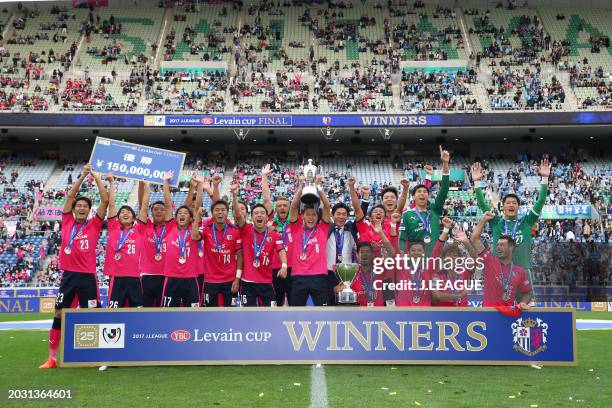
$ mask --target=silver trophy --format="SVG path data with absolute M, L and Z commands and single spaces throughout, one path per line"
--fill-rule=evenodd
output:
M 318 204 L 320 200 L 315 183 L 315 179 L 317 168 L 314 164 L 312 164 L 313 159 L 308 159 L 308 165 L 305 165 L 303 169 L 306 181 L 306 185 L 302 190 L 301 203 L 308 205 Z
M 343 305 L 354 304 L 358 304 L 357 297 L 357 293 L 350 288 L 351 284 L 355 276 L 358 269 L 358 264 L 352 263 L 341 263 L 336 265 L 336 271 L 339 277 L 344 284 L 344 288 L 341 292 L 337 293 L 337 303 Z

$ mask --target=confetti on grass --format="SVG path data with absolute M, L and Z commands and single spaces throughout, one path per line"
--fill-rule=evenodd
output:
M 259 397 L 263 397 L 264 395 L 263 391 L 262 393 L 259 394 Z
M 389 388 L 385 387 L 381 387 L 381 390 L 389 390 Z
M 414 401 L 414 404 L 418 406 L 422 406 L 421 405 L 418 401 Z
M 301 383 L 298 383 L 296 382 L 292 385 L 297 386 L 301 386 Z
M 396 392 L 390 392 L 389 395 L 392 396 L 396 395 L 398 393 Z
M 513 399 L 517 398 L 516 397 L 515 395 L 511 395 L 509 396 L 508 397 L 508 398 Z

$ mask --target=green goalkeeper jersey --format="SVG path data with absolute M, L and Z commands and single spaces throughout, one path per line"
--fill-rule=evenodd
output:
M 531 252 L 532 230 L 534 225 L 538 220 L 545 203 L 547 194 L 547 185 L 542 184 L 535 204 L 528 214 L 517 219 L 506 219 L 500 216 L 496 216 L 489 222 L 491 227 L 492 233 L 493 244 L 497 243 L 500 236 L 505 235 L 509 235 L 513 236 L 516 242 L 513 258 L 513 262 L 527 270 L 531 268 Z M 477 187 L 475 190 L 479 208 L 484 212 L 491 210 L 480 187 Z M 491 247 L 493 254 L 497 255 L 495 245 Z

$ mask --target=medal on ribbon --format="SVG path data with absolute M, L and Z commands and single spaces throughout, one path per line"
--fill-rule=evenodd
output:
M 214 223 L 211 226 L 212 230 L 212 234 L 214 242 L 214 246 L 217 251 L 221 250 L 224 244 L 226 237 L 228 226 L 227 222 L 223 228 L 221 242 L 220 244 L 217 237 L 217 230 Z
M 507 276 L 504 276 L 503 269 L 503 265 L 500 260 L 500 273 L 501 281 L 503 292 L 503 300 L 507 303 L 510 299 L 510 283 L 512 278 L 514 274 L 513 266 L 513 262 L 510 263 L 509 270 Z
M 510 235 L 514 240 L 516 235 L 516 234 L 521 222 L 519 220 L 515 220 L 514 223 L 511 234 L 509 234 L 509 230 L 508 225 L 510 220 L 504 219 L 504 235 Z
M 187 260 L 185 255 L 186 255 L 187 236 L 189 232 L 188 228 L 185 228 L 183 235 L 181 237 L 181 232 L 179 228 L 177 236 L 177 241 L 179 248 L 179 258 L 178 260 L 180 264 L 185 264 Z
M 75 223 L 72 227 L 69 239 L 69 241 L 67 245 L 64 249 L 65 254 L 70 255 L 72 251 L 72 246 L 75 239 L 79 236 L 81 232 L 86 226 L 88 222 L 88 221 L 83 222 L 85 223 Z
M 130 235 L 131 235 L 133 231 L 133 227 L 127 230 L 127 231 L 122 229 L 120 232 L 120 235 L 117 246 L 117 249 L 113 258 L 117 261 L 121 260 L 121 256 L 120 252 L 125 243 Z
M 157 235 L 157 231 L 155 225 L 153 227 L 153 238 L 155 246 L 155 260 L 159 262 L 162 258 L 162 254 L 161 254 L 163 239 L 165 235 L 166 227 L 165 225 L 162 226 L 161 231 L 159 235 Z
M 315 225 L 315 227 L 311 229 L 307 237 L 306 234 L 306 230 L 305 226 L 303 229 L 302 240 L 302 249 L 300 257 L 300 260 L 305 261 L 307 258 L 306 252 L 306 248 L 310 240 L 316 231 L 317 227 Z
M 420 301 L 420 286 L 421 276 L 421 272 L 419 269 L 418 273 L 414 273 L 412 274 L 412 278 L 411 280 L 413 284 L 413 291 L 417 292 L 413 295 L 413 302 L 415 303 L 419 303 Z M 416 275 L 416 280 L 415 278 Z
M 420 221 L 423 225 L 424 235 L 423 242 L 427 244 L 431 243 L 431 226 L 430 222 L 431 212 L 429 208 L 428 207 L 426 212 L 427 214 L 425 219 L 424 219 L 420 211 L 416 208 L 415 207 L 415 212 Z
M 264 248 L 265 242 L 267 235 L 268 231 L 269 230 L 265 229 L 260 243 L 257 242 L 257 231 L 255 230 L 254 229 L 253 234 L 254 258 L 253 265 L 257 269 L 260 265 L 260 257 L 262 252 Z
M 359 267 L 359 271 L 364 286 L 366 290 L 367 302 L 367 306 L 374 306 L 374 301 L 375 295 L 373 285 L 374 276 L 373 275 L 373 271 L 370 271 L 369 276 L 369 280 L 363 268 Z

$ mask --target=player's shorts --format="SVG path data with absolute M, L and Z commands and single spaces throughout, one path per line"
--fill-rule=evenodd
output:
M 166 277 L 164 285 L 162 307 L 200 307 L 200 300 L 199 296 L 200 292 L 198 287 L 197 278 L 186 278 Z
M 78 304 L 80 308 L 93 308 L 100 307 L 100 299 L 96 275 L 91 273 L 74 272 L 68 271 L 63 271 L 62 277 L 55 304 L 55 308 L 59 310 L 65 308 L 71 308 L 75 299 L 78 298 Z
M 291 306 L 306 306 L 308 298 L 310 295 L 315 306 L 327 306 L 329 298 L 329 283 L 327 274 L 322 275 L 300 275 L 292 277 L 291 298 Z
M 266 307 L 275 307 L 276 305 L 274 289 L 272 284 L 264 283 L 258 283 L 242 281 L 241 284 L 241 298 L 242 306 L 247 307 L 265 306 Z
M 118 277 L 112 276 L 110 282 L 108 296 L 108 308 L 137 307 L 142 307 L 143 305 L 142 285 L 140 277 Z
M 204 282 L 204 294 L 203 303 L 205 307 L 218 307 L 219 305 L 218 298 L 220 294 L 223 298 L 223 307 L 232 307 L 232 295 L 231 290 L 232 282 L 216 283 Z
M 142 275 L 141 278 L 143 294 L 143 307 L 161 307 L 162 303 L 163 287 L 164 287 L 165 277 L 164 275 Z
M 273 283 L 277 305 L 282 307 L 285 303 L 285 296 L 287 299 L 287 303 L 291 305 L 290 299 L 292 278 L 291 277 L 291 268 L 287 268 L 287 277 L 284 279 L 277 276 L 279 269 L 273 269 Z
M 198 285 L 200 292 L 201 306 L 203 306 L 202 302 L 203 300 L 204 280 L 204 276 L 203 274 L 199 274 L 197 278 Z

